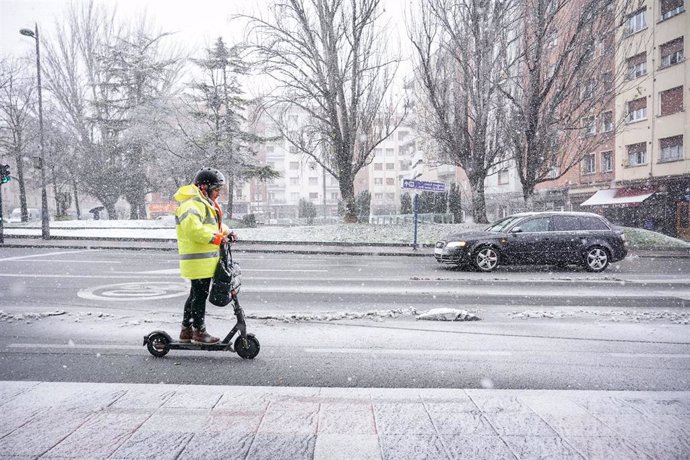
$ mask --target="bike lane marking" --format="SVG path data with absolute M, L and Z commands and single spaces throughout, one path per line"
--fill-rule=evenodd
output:
M 92 252 L 92 249 L 86 249 L 82 250 L 70 251 L 65 251 L 45 253 L 35 254 L 23 256 L 19 256 L 4 258 L 0 259 L 0 262 L 32 258 L 56 255 L 71 254 L 87 252 Z

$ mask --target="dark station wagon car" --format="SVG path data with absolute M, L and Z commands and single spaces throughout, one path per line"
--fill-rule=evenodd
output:
M 577 264 L 592 272 L 600 272 L 606 269 L 610 262 L 622 260 L 627 254 L 627 245 L 622 231 L 597 214 L 574 212 L 539 212 L 516 214 L 497 221 L 482 231 L 462 232 L 449 235 L 435 244 L 435 258 L 440 263 L 474 266 L 479 271 L 490 272 L 500 265 L 551 265 L 566 266 L 570 264 Z

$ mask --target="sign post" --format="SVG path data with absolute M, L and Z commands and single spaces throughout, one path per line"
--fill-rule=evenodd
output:
M 401 189 L 410 189 L 416 192 L 420 191 L 429 191 L 442 193 L 446 191 L 446 187 L 445 183 L 428 181 L 422 181 L 410 179 L 403 179 Z M 413 250 L 417 250 L 418 244 L 417 245 L 418 225 L 418 193 L 414 193 L 413 206 L 414 232 Z

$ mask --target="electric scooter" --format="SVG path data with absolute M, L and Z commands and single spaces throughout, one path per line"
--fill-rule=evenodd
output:
M 198 344 L 173 340 L 171 336 L 164 331 L 158 330 L 151 332 L 145 336 L 143 344 L 154 357 L 163 357 L 171 350 L 193 350 L 216 351 L 225 351 L 236 352 L 242 359 L 254 359 L 260 351 L 260 344 L 255 335 L 247 332 L 244 312 L 239 303 L 237 296 L 241 282 L 239 266 L 234 264 L 235 271 L 231 293 L 231 301 L 237 322 L 225 338 L 220 342 L 213 344 Z M 232 340 L 236 333 L 240 333 L 233 346 Z

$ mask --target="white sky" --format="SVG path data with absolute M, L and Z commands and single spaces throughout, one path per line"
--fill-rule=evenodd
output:
M 240 40 L 243 34 L 242 27 L 230 24 L 230 17 L 235 14 L 256 14 L 271 2 L 267 0 L 97 0 L 97 3 L 117 6 L 118 15 L 134 17 L 145 11 L 158 28 L 167 32 L 174 31 L 179 42 L 189 49 L 197 49 L 213 42 L 219 36 L 223 36 L 230 45 Z M 0 55 L 4 57 L 12 56 L 16 57 L 33 52 L 31 39 L 21 36 L 18 31 L 22 28 L 33 28 L 34 23 L 38 21 L 39 31 L 46 37 L 50 37 L 55 21 L 60 19 L 69 6 L 70 0 L 0 0 Z M 387 15 L 391 17 L 390 29 L 398 29 L 404 41 L 403 7 L 409 0 L 384 0 Z

